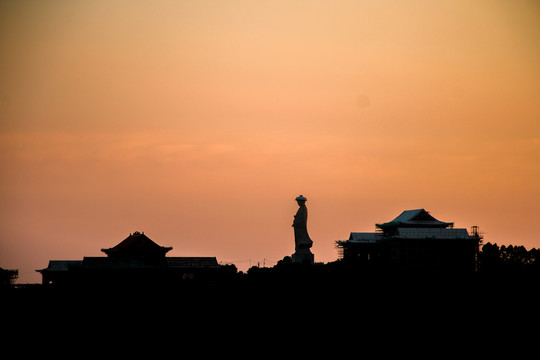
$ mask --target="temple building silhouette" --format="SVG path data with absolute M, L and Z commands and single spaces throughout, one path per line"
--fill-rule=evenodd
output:
M 376 225 L 377 232 L 351 232 L 348 240 L 340 240 L 336 242 L 340 257 L 344 260 L 384 269 L 431 270 L 437 270 L 457 272 L 471 272 L 477 269 L 479 245 L 482 238 L 478 232 L 478 227 L 473 227 L 470 235 L 465 228 L 454 228 L 453 223 L 440 221 L 423 209 L 405 210 L 394 219 L 388 222 Z
M 48 286 L 64 287 L 107 286 L 111 287 L 122 286 L 177 286 L 189 283 L 211 283 L 219 281 L 237 272 L 234 265 L 220 265 L 215 257 L 166 257 L 166 253 L 173 248 L 158 245 L 142 232 L 135 232 L 114 247 L 100 250 L 108 257 L 85 257 L 81 260 L 50 260 L 47 268 L 35 271 L 42 273 L 42 284 Z

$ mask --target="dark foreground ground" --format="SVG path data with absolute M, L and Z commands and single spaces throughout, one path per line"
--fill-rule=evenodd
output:
M 9 329 L 3 343 L 7 346 L 17 344 L 19 351 L 39 348 L 40 354 L 66 352 L 71 357 L 96 351 L 102 355 L 114 351 L 123 358 L 145 352 L 153 357 L 166 356 L 184 357 L 187 350 L 200 357 L 237 355 L 258 352 L 264 356 L 337 356 L 342 352 L 356 351 L 356 357 L 371 355 L 405 356 L 422 354 L 434 357 L 445 355 L 461 356 L 476 352 L 478 356 L 514 347 L 525 350 L 536 343 L 540 316 L 540 278 L 533 274 L 495 274 L 473 273 L 465 274 L 381 272 L 350 268 L 288 266 L 279 268 L 253 268 L 246 274 L 240 274 L 220 283 L 191 283 L 175 286 L 72 288 L 58 288 L 37 286 L 3 289 L 1 295 L 4 329 Z

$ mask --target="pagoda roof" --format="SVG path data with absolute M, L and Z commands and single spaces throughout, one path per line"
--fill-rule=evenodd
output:
M 100 250 L 110 256 L 118 256 L 127 255 L 131 256 L 136 255 L 141 255 L 143 256 L 153 254 L 164 256 L 168 251 L 172 250 L 172 247 L 164 247 L 157 244 L 148 237 L 145 234 L 137 231 L 130 235 L 124 240 L 112 248 L 104 249 Z
M 432 216 L 424 209 L 416 209 L 414 210 L 408 210 L 404 211 L 398 216 L 394 219 L 388 222 L 381 224 L 376 224 L 376 227 L 383 229 L 387 228 L 408 227 L 429 227 L 444 228 L 448 227 L 453 226 L 453 222 L 444 222 L 440 221 Z

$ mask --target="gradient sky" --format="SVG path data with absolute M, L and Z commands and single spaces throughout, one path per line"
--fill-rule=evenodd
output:
M 5 1 L 0 1 L 0 267 L 19 269 L 20 282 L 40 282 L 40 275 L 33 270 L 46 267 L 50 259 L 64 260 L 103 255 L 99 249 L 114 246 L 135 231 L 142 231 L 160 245 L 174 247 L 169 256 L 216 256 L 219 261 L 235 263 L 241 271 L 258 262 L 270 266 L 295 251 L 291 223 L 297 208 L 294 198 L 301 193 L 308 198 L 309 226 L 316 261 L 333 261 L 338 257 L 333 241 L 348 238 L 350 231 L 372 231 L 376 222 L 389 221 L 406 209 L 424 208 L 437 218 L 467 229 L 476 224 L 485 234 L 485 241 L 539 247 L 540 197 L 540 6 L 537 1 L 290 1 L 77 1 Z

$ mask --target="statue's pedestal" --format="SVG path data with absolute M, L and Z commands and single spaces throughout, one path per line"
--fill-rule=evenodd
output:
M 308 247 L 307 249 L 301 249 L 295 252 L 292 256 L 292 262 L 295 263 L 305 264 L 309 265 L 313 265 L 314 263 L 314 254 L 312 254 Z

